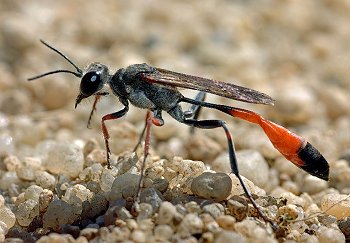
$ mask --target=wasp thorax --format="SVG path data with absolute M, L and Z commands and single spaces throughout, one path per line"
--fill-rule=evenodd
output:
M 106 82 L 107 84 L 108 76 L 108 67 L 100 63 L 91 63 L 87 68 L 81 80 L 80 87 L 80 93 L 87 97 L 94 94 L 101 89 Z

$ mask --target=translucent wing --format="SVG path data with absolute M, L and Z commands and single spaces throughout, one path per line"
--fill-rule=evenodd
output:
M 178 87 L 192 89 L 206 92 L 231 99 L 237 100 L 249 103 L 272 105 L 274 104 L 274 99 L 267 95 L 258 91 L 244 87 L 232 84 L 205 78 L 175 72 L 159 68 L 156 68 L 156 72 L 145 73 L 141 73 L 140 76 L 141 79 L 147 82 L 158 84 L 166 85 L 174 87 Z

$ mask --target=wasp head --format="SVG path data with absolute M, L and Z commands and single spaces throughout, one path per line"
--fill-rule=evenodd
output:
M 109 78 L 108 67 L 100 63 L 91 63 L 86 69 L 81 79 L 80 88 L 80 92 L 76 99 L 75 108 L 81 101 L 81 100 L 97 93 L 104 87 L 104 85 L 108 83 Z
M 100 63 L 93 63 L 88 66 L 84 71 L 77 66 L 76 64 L 60 51 L 56 48 L 50 45 L 44 41 L 40 40 L 43 44 L 58 54 L 70 63 L 77 71 L 72 71 L 64 69 L 61 69 L 47 72 L 28 79 L 29 81 L 41 78 L 52 74 L 59 73 L 68 73 L 72 74 L 77 77 L 81 78 L 80 89 L 79 95 L 78 95 L 76 100 L 75 107 L 81 102 L 81 100 L 95 94 L 98 94 L 100 90 L 104 87 L 104 84 L 108 83 L 109 75 L 107 66 Z M 106 94 L 107 92 L 102 93 Z

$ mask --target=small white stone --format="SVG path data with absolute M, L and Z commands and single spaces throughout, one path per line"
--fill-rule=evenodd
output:
M 18 168 L 16 172 L 17 172 L 18 179 L 19 178 L 26 181 L 33 181 L 35 178 L 35 173 L 36 169 L 30 166 L 22 166 Z
M 181 237 L 188 237 L 194 234 L 197 234 L 202 233 L 204 224 L 203 223 L 201 219 L 195 214 L 190 213 L 186 215 L 185 216 L 182 221 L 178 227 L 177 232 Z
M 37 201 L 37 202 L 39 201 L 39 197 L 42 192 L 43 192 L 43 188 L 39 186 L 35 185 L 32 185 L 30 186 L 25 190 L 24 195 L 24 199 L 27 200 L 31 199 Z
M 7 171 L 16 171 L 20 166 L 21 168 L 22 164 L 20 160 L 15 156 L 9 156 L 4 159 L 4 163 L 6 166 Z
M 8 190 L 12 184 L 19 184 L 20 182 L 20 181 L 17 176 L 16 172 L 12 171 L 8 171 L 10 172 L 6 172 L 3 174 L 2 175 L 0 179 L 0 189 L 4 190 Z
M 0 208 L 4 207 L 5 205 L 5 199 L 0 193 Z
M 331 228 L 324 227 L 320 227 L 316 232 L 316 234 L 318 237 L 320 243 L 332 243 L 345 242 L 345 237 L 343 233 L 339 230 Z
M 78 146 L 73 143 L 63 142 L 53 143 L 48 145 L 47 152 L 47 156 L 43 160 L 43 165 L 46 169 L 52 173 L 57 174 L 63 174 L 67 176 L 72 178 L 76 178 L 83 169 L 84 161 L 82 149 Z
M 216 243 L 222 243 L 235 242 L 244 243 L 249 242 L 243 235 L 236 232 L 226 230 L 222 230 L 218 235 L 215 240 Z
M 131 236 L 130 237 L 133 242 L 139 243 L 146 242 L 146 236 L 144 232 L 140 230 L 134 230 L 131 234 Z
M 112 171 L 107 169 L 103 169 L 101 176 L 101 182 L 100 186 L 102 191 L 107 192 L 111 191 L 111 190 L 115 177 Z
M 45 171 L 36 171 L 35 174 L 35 180 L 36 184 L 42 187 L 42 188 L 49 189 L 53 189 L 56 183 L 56 178 L 52 175 L 49 173 Z
M 233 174 L 229 174 L 230 177 L 232 181 L 232 186 L 231 193 L 229 197 L 231 197 L 235 195 L 240 195 L 245 193 L 240 182 L 237 177 Z M 254 183 L 242 176 L 242 179 L 247 187 L 247 188 L 252 194 L 256 194 L 257 195 L 262 196 L 266 195 L 266 192 L 262 189 L 257 186 L 254 185 Z
M 335 216 L 338 220 L 346 217 L 350 217 L 350 199 L 349 195 L 341 194 L 327 194 L 322 198 L 321 203 L 321 209 L 327 213 L 327 214 Z
M 9 208 L 5 206 L 0 208 L 0 217 L 1 221 L 2 221 L 6 224 L 8 229 L 14 226 L 16 221 L 16 218 L 14 213 Z
M 156 240 L 163 241 L 170 240 L 174 232 L 174 231 L 170 226 L 165 224 L 160 224 L 162 225 L 157 225 L 154 230 L 154 236 Z
M 21 226 L 28 226 L 32 221 L 35 217 L 39 215 L 39 206 L 38 202 L 32 199 L 29 199 L 19 205 L 16 212 L 16 218 L 18 222 Z
M 157 220 L 157 224 L 161 225 L 164 224 L 168 224 L 168 225 L 172 223 L 172 221 L 176 214 L 176 207 L 172 204 L 169 202 L 166 201 L 162 202 L 159 208 L 159 210 Z
M 67 203 L 72 204 L 78 203 L 81 204 L 82 202 L 91 200 L 94 194 L 93 192 L 92 192 L 84 186 L 79 184 L 77 184 L 72 187 L 68 188 L 65 194 L 62 198 L 62 200 L 66 201 Z
M 53 192 L 47 189 L 44 189 L 40 195 L 39 198 L 39 209 L 40 213 L 46 212 L 47 209 L 49 205 L 53 199 Z
M 7 226 L 4 222 L 0 220 L 0 235 L 6 235 L 8 231 L 8 227 Z
M 309 175 L 305 175 L 299 184 L 299 188 L 302 188 L 303 191 L 311 195 L 315 194 L 324 190 L 327 188 L 328 188 L 328 182 L 324 180 L 318 178 L 314 176 Z

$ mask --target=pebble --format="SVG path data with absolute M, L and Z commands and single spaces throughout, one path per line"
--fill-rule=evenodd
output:
M 233 217 L 229 215 L 221 215 L 216 218 L 218 225 L 225 230 L 234 230 L 234 226 L 236 222 L 236 219 Z
M 302 188 L 303 192 L 305 192 L 311 195 L 315 194 L 324 190 L 328 188 L 328 182 L 326 181 L 310 175 L 305 175 L 307 176 L 303 176 L 299 183 L 298 181 L 299 187 L 300 188 Z
M 235 195 L 240 195 L 244 194 L 244 192 L 241 184 L 240 183 L 240 182 L 236 176 L 232 174 L 229 175 L 232 181 L 232 185 L 230 197 L 234 196 Z M 247 187 L 248 190 L 253 194 L 261 196 L 263 196 L 267 193 L 264 190 L 256 186 L 249 180 L 242 176 L 242 179 Z
M 287 204 L 291 204 L 298 205 L 303 206 L 301 207 L 305 208 L 306 203 L 302 198 L 297 196 L 290 192 L 282 192 L 284 193 L 280 193 L 279 197 L 285 198 L 287 200 Z
M 241 175 L 242 175 L 251 181 L 256 185 L 264 189 L 269 181 L 269 167 L 266 161 L 263 157 L 258 151 L 250 150 L 242 150 L 238 152 L 237 151 L 236 157 L 237 156 L 238 167 Z
M 71 235 L 67 234 L 50 233 L 49 235 L 41 237 L 37 242 L 40 243 L 47 243 L 58 242 L 65 243 L 74 242 L 74 238 Z
M 140 201 L 146 203 L 150 204 L 152 206 L 153 212 L 159 211 L 158 210 L 159 208 L 164 199 L 162 195 L 157 189 L 153 188 L 146 188 L 141 191 L 140 197 Z
M 189 202 L 184 205 L 187 212 L 192 213 L 199 213 L 201 212 L 201 208 L 200 205 L 196 204 L 198 203 L 194 201 L 191 201 Z
M 53 198 L 53 192 L 51 190 L 45 189 L 40 193 L 39 198 L 39 212 L 42 213 L 46 212 L 47 209 L 51 202 L 52 202 Z
M 247 238 L 240 234 L 236 232 L 225 230 L 219 233 L 215 240 L 216 243 L 221 243 L 234 242 L 245 243 L 250 241 Z
M 337 223 L 339 228 L 342 232 L 347 240 L 349 240 L 350 238 L 350 217 L 347 217 L 343 219 L 338 221 Z
M 84 186 L 79 184 L 70 187 L 66 190 L 65 195 L 61 199 L 72 205 L 75 204 L 82 204 L 82 202 L 91 200 L 95 194 L 92 192 Z
M 293 177 L 298 173 L 300 173 L 300 169 L 296 166 L 288 161 L 283 157 L 279 157 L 281 158 L 276 159 L 274 166 L 274 168 L 278 170 L 281 173 L 286 174 L 291 177 Z
M 139 213 L 137 217 L 138 220 L 142 220 L 147 219 L 151 217 L 152 217 L 153 211 L 154 211 L 152 205 L 148 203 L 140 203 L 139 208 Z
M 205 136 L 201 133 L 196 133 L 195 135 L 190 137 L 187 141 L 186 148 L 188 149 L 188 153 L 190 157 L 194 160 L 198 160 L 207 162 L 207 163 L 214 160 L 220 153 L 222 149 L 220 145 L 215 141 L 207 136 Z
M 35 174 L 35 183 L 39 186 L 46 189 L 52 189 L 55 187 L 56 183 L 56 178 L 52 175 L 49 173 L 45 171 L 36 171 Z
M 162 202 L 159 208 L 158 216 L 156 221 L 158 225 L 167 225 L 171 224 L 173 219 L 177 213 L 176 207 L 172 204 L 169 202 L 165 201 L 163 202 Z
M 238 196 L 233 196 L 232 198 L 227 201 L 227 211 L 232 215 L 239 221 L 241 221 L 247 216 L 248 210 L 248 205 L 246 201 L 242 198 L 238 198 Z
M 95 238 L 98 234 L 98 229 L 94 228 L 85 228 L 80 231 L 80 236 L 84 236 L 87 240 L 91 240 Z
M 163 193 L 167 190 L 169 186 L 169 182 L 165 179 L 160 178 L 156 178 L 153 182 L 152 186 L 156 189 L 162 193 Z
M 283 220 L 288 220 L 290 221 L 303 219 L 304 218 L 304 214 L 303 210 L 299 207 L 295 205 L 291 204 L 288 204 L 288 205 L 280 207 L 278 210 L 278 214 L 282 219 Z
M 264 228 L 260 228 L 255 221 L 247 219 L 244 219 L 244 220 L 235 224 L 235 230 L 239 233 L 246 237 L 251 241 L 253 242 L 257 242 L 261 240 L 262 239 L 264 239 L 264 242 L 270 242 L 277 243 L 277 240 Z
M 170 240 L 174 232 L 174 231 L 169 225 L 163 224 L 159 224 L 161 225 L 157 225 L 154 230 L 154 236 L 156 240 L 161 241 L 165 241 Z
M 94 163 L 98 163 L 103 165 L 107 163 L 106 158 L 106 151 L 103 149 L 93 149 L 86 157 L 85 162 L 85 166 L 88 167 L 94 164 Z
M 111 190 L 109 194 L 109 200 L 113 201 L 119 199 L 123 198 L 122 197 L 123 190 L 127 189 L 130 193 L 131 195 L 135 195 L 136 193 L 140 177 L 139 175 L 138 175 L 126 173 L 124 174 L 119 176 L 115 178 L 112 185 Z
M 147 238 L 146 240 L 146 236 L 144 232 L 140 230 L 135 230 L 131 233 L 130 238 L 133 242 L 141 243 L 142 242 L 146 242 Z
M 121 121 L 115 126 L 111 126 L 107 129 L 110 135 L 113 139 L 110 139 L 109 143 L 111 152 L 115 154 L 119 154 L 128 150 L 132 150 L 137 143 L 139 136 L 138 132 L 134 126 L 130 123 L 126 121 Z
M 3 190 L 8 190 L 11 186 L 12 185 L 16 184 L 20 184 L 20 181 L 16 173 L 17 172 L 12 171 L 8 171 L 8 172 L 3 173 L 0 179 L 0 189 Z
M 54 174 L 62 174 L 67 176 L 71 178 L 76 178 L 83 169 L 84 161 L 82 149 L 78 146 L 73 143 L 63 142 L 53 143 L 49 145 L 46 151 L 48 155 L 43 160 L 43 166 L 50 172 Z
M 210 214 L 213 218 L 216 218 L 222 215 L 224 215 L 224 206 L 218 203 L 213 203 L 203 206 L 203 212 L 206 213 Z
M 16 218 L 19 225 L 26 227 L 32 222 L 35 217 L 39 215 L 39 202 L 32 199 L 29 199 L 19 205 L 16 212 Z
M 83 148 L 83 154 L 85 159 L 90 153 L 96 149 L 100 148 L 99 147 L 98 141 L 94 138 L 90 138 L 85 144 Z
M 5 236 L 8 232 L 8 228 L 6 224 L 4 222 L 0 220 L 0 241 L 4 242 L 5 240 Z
M 340 230 L 329 228 L 322 226 L 324 227 L 319 227 L 316 232 L 316 234 L 320 243 L 330 243 L 345 242 L 345 237 Z
M 43 216 L 43 227 L 46 228 L 51 228 L 55 230 L 58 230 L 61 225 L 66 224 L 70 224 L 77 220 L 79 216 L 78 211 L 79 213 L 79 208 L 80 207 L 76 208 L 73 206 L 62 200 L 53 200 L 49 205 L 47 209 L 47 210 Z
M 8 229 L 12 228 L 15 224 L 16 220 L 16 216 L 15 215 L 9 207 L 3 206 L 4 207 L 0 207 L 0 217 L 1 221 L 5 223 L 6 224 Z
M 36 185 L 32 185 L 30 186 L 26 189 L 24 193 L 24 198 L 22 199 L 26 200 L 31 199 L 38 202 L 39 200 L 40 195 L 43 191 L 43 188 L 39 186 Z
M 343 219 L 347 217 L 350 217 L 350 200 L 349 195 L 341 194 L 327 194 L 322 198 L 321 203 L 321 210 L 326 212 L 327 214 L 335 216 L 338 220 Z
M 312 90 L 304 86 L 302 87 L 299 80 L 293 80 L 285 85 L 282 89 L 277 91 L 274 98 L 279 101 L 275 104 L 274 109 L 269 109 L 269 115 L 272 120 L 279 120 L 284 122 L 288 124 L 303 123 L 307 123 L 312 117 L 312 116 L 316 111 L 311 104 L 315 104 L 315 96 Z M 310 105 L 304 105 L 308 103 Z
M 204 172 L 203 174 L 193 179 L 191 186 L 191 191 L 196 195 L 208 199 L 212 199 L 216 201 L 221 201 L 225 199 L 230 195 L 232 186 L 232 182 L 230 178 L 227 174 L 223 173 L 216 173 Z
M 121 109 L 117 96 L 111 93 L 99 102 L 91 124 L 92 129 L 85 128 L 94 97 L 87 99 L 74 110 L 74 99 L 78 93 L 80 79 L 69 74 L 54 74 L 29 83 L 27 77 L 63 68 L 74 71 L 73 67 L 56 53 L 37 42 L 37 36 L 49 35 L 47 41 L 71 58 L 79 67 L 94 60 L 108 64 L 112 73 L 130 64 L 147 62 L 157 67 L 233 83 L 263 92 L 276 99 L 274 107 L 257 105 L 231 100 L 208 94 L 205 100 L 217 104 L 224 104 L 254 111 L 304 137 L 319 149 L 330 164 L 330 182 L 319 181 L 284 159 L 271 144 L 258 126 L 229 116 L 213 109 L 203 108 L 199 120 L 222 120 L 226 122 L 235 144 L 240 171 L 246 184 L 263 211 L 276 221 L 280 216 L 290 219 L 307 217 L 326 208 L 322 203 L 333 205 L 338 197 L 350 194 L 350 168 L 346 152 L 350 139 L 349 115 L 350 111 L 350 75 L 348 50 L 350 5 L 345 1 L 309 1 L 302 4 L 298 1 L 285 1 L 275 5 L 270 0 L 245 5 L 238 1 L 194 1 L 190 8 L 179 1 L 149 1 L 145 4 L 131 0 L 126 2 L 107 0 L 102 3 L 77 4 L 64 0 L 50 4 L 24 1 L 20 4 L 4 1 L 0 8 L 0 33 L 0 74 L 0 165 L 0 242 L 173 242 L 343 242 L 348 239 L 347 225 L 341 226 L 348 218 L 346 201 L 335 206 L 338 219 L 328 210 L 329 215 L 320 215 L 301 221 L 285 220 L 281 232 L 275 232 L 260 219 L 245 196 L 236 177 L 232 175 L 228 196 L 220 201 L 207 199 L 192 192 L 193 179 L 210 170 L 230 173 L 226 136 L 222 128 L 192 130 L 163 112 L 164 126 L 151 128 L 150 145 L 144 188 L 149 198 L 134 211 L 132 207 L 139 176 L 140 163 L 144 155 L 141 144 L 134 155 L 132 151 L 140 136 L 146 111 L 130 106 L 130 112 L 120 119 L 106 122 L 110 137 L 112 170 L 107 169 L 104 142 L 101 132 L 101 117 Z M 174 209 L 166 224 L 158 224 L 164 196 Z M 187 97 L 193 98 L 198 91 L 180 88 L 180 92 Z M 39 206 L 39 214 L 25 228 L 19 224 L 28 224 Z M 181 102 L 181 108 L 185 111 L 192 105 Z M 21 212 L 20 221 L 13 212 Z M 100 228 L 86 232 L 86 227 Z M 170 14 L 164 8 L 182 15 Z M 34 207 L 32 212 L 20 209 Z
M 118 170 L 118 174 L 121 175 L 131 170 L 136 164 L 139 160 L 139 158 L 137 154 L 135 153 L 127 153 L 127 154 L 123 156 L 118 159 L 118 164 L 116 165 Z
M 206 213 L 202 213 L 201 215 L 200 213 L 200 218 L 201 218 L 204 225 L 203 228 L 206 232 L 206 230 L 212 233 L 217 233 L 221 231 L 221 230 L 217 222 L 210 214 Z
M 102 192 L 98 192 L 91 197 L 93 198 L 88 198 L 85 200 L 83 200 L 83 208 L 82 217 L 85 218 L 95 218 L 99 215 L 107 210 L 108 206 L 108 202 L 104 193 Z
M 0 208 L 4 207 L 5 205 L 5 199 L 0 193 Z
M 164 167 L 164 160 L 160 160 L 160 161 L 153 163 L 152 166 L 146 169 L 145 172 L 146 177 L 147 177 L 153 180 L 157 179 L 163 176 L 164 172 L 165 172 Z
M 8 156 L 4 159 L 3 163 L 5 164 L 7 172 L 8 171 L 17 171 L 17 169 L 19 169 L 22 165 L 21 161 L 15 156 Z
M 105 169 L 103 169 L 101 174 L 100 181 L 100 187 L 102 191 L 106 192 L 110 192 L 113 184 L 113 182 L 115 179 L 114 174 L 111 170 Z
M 188 237 L 192 235 L 202 233 L 203 227 L 203 223 L 201 219 L 196 214 L 188 213 L 183 219 L 177 229 L 177 233 L 183 238 Z
M 252 150 L 238 150 L 236 154 L 237 161 L 240 174 L 250 180 L 255 184 L 265 189 L 268 185 L 269 179 L 269 167 L 266 161 L 262 155 L 258 151 Z M 229 160 L 229 156 L 226 151 L 219 156 L 211 163 L 214 170 L 227 173 L 231 173 L 232 171 Z
M 35 168 L 28 166 L 22 166 L 18 168 L 16 172 L 17 172 L 18 179 L 19 178 L 26 181 L 31 181 L 35 180 L 35 176 L 36 168 Z

